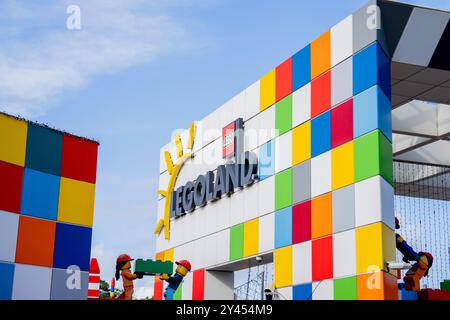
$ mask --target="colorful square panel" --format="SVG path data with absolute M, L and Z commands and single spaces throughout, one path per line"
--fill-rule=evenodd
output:
M 60 188 L 60 177 L 50 174 L 25 168 L 24 174 L 21 207 L 21 214 L 52 220 L 56 220 L 58 209 L 58 203 Z
M 14 277 L 14 264 L 2 263 L 0 263 L 0 300 L 11 300 L 12 296 L 13 283 Z
M 293 208 L 289 207 L 275 212 L 275 247 L 278 248 L 284 247 L 292 244 L 292 225 L 293 221 L 292 216 L 292 209 Z
M 259 239 L 258 235 L 259 227 L 259 221 L 258 219 L 254 219 L 252 220 L 244 223 L 244 236 L 243 255 L 247 257 L 248 256 L 250 256 L 258 254 L 258 243 Z
M 23 167 L 12 164 L 6 162 L 0 161 L 0 210 L 3 210 L 16 213 L 20 212 L 21 195 L 22 191 L 23 175 Z
M 311 201 L 307 201 L 293 206 L 292 219 L 292 242 L 295 244 L 307 241 L 311 239 Z
M 327 193 L 311 200 L 311 235 L 312 239 L 323 237 L 332 234 L 332 193 Z
M 390 62 L 383 50 L 377 41 L 366 48 L 362 50 L 353 56 L 353 95 L 356 95 L 369 88 L 377 84 L 378 84 L 387 97 L 391 98 L 390 67 Z
M 312 283 L 306 283 L 308 284 L 304 284 L 293 286 L 293 300 L 312 300 Z
M 276 101 L 276 75 L 275 68 L 261 78 L 260 81 L 260 111 L 262 111 L 273 105 Z
M 258 174 L 260 181 L 275 174 L 275 140 L 272 140 L 262 145 L 259 149 L 259 155 L 258 162 L 259 170 Z
M 62 156 L 62 162 L 61 175 L 67 178 L 93 183 L 96 183 L 97 159 L 98 147 L 97 143 L 80 138 L 65 134 L 63 137 Z
M 328 237 L 312 240 L 312 281 L 318 281 L 333 278 L 333 243 L 332 236 Z
M 204 300 L 204 296 L 205 278 L 205 271 L 204 269 L 200 269 L 193 272 L 193 276 L 192 295 L 192 300 Z
M 331 114 L 329 110 L 328 112 L 324 113 L 317 117 L 311 120 L 311 156 L 315 157 L 331 149 Z
M 371 177 L 376 175 L 380 175 L 393 186 L 393 169 L 392 150 L 392 146 L 388 139 L 377 129 L 354 140 L 354 145 L 355 159 L 354 163 L 355 167 L 355 181 L 357 182 Z
M 295 127 L 306 122 L 306 121 L 310 120 L 311 116 L 311 86 L 309 82 L 308 84 L 297 90 L 292 93 L 292 127 Z
M 90 183 L 61 177 L 60 190 L 58 213 L 58 221 L 66 222 L 76 224 L 92 227 L 93 221 L 95 190 L 95 185 Z
M 311 198 L 311 164 L 310 159 L 297 165 L 292 168 L 292 184 L 293 200 L 293 204 L 299 203 L 307 200 Z
M 229 258 L 231 261 L 240 259 L 243 257 L 244 235 L 244 226 L 243 224 L 239 224 L 230 228 L 230 253 Z
M 274 255 L 274 280 L 276 288 L 280 288 L 290 286 L 292 285 L 292 281 L 293 273 L 292 269 L 293 263 L 293 257 L 292 246 L 288 246 L 275 250 Z
M 50 300 L 51 287 L 52 269 L 45 267 L 28 265 L 16 264 L 14 272 L 13 295 L 11 299 L 16 300 Z
M 392 125 L 391 114 L 392 110 L 391 103 L 381 90 L 379 86 L 374 86 L 356 95 L 354 98 L 354 138 L 358 137 L 374 130 L 378 129 L 387 137 L 389 141 L 392 141 Z
M 0 261 L 15 262 L 16 249 L 17 243 L 18 226 L 19 220 L 19 215 L 3 211 L 0 211 Z
M 275 177 L 275 210 L 279 210 L 289 206 L 292 204 L 292 169 L 290 168 L 278 173 Z
M 89 272 L 80 272 L 76 270 L 71 270 L 53 269 L 51 284 L 51 291 L 50 300 L 85 300 L 87 299 L 89 280 Z M 75 274 L 79 274 L 79 283 L 73 283 L 72 279 L 73 279 Z
M 353 100 L 351 99 L 337 106 L 331 110 L 331 147 L 334 148 L 340 145 L 350 141 L 354 138 L 353 135 Z
M 397 278 L 387 273 L 383 272 L 375 272 L 371 273 L 363 274 L 357 276 L 357 286 L 358 300 L 398 300 L 398 293 Z
M 164 281 L 155 281 L 154 286 L 154 300 L 162 300 L 163 298 L 163 291 Z
M 352 59 L 350 58 L 331 69 L 331 106 L 334 106 L 352 97 L 353 95 L 353 83 L 352 76 L 353 78 L 352 65 Z
M 334 278 L 338 278 L 355 275 L 356 273 L 356 250 L 355 229 L 350 230 L 334 234 L 333 235 L 333 268 Z
M 330 109 L 331 105 L 331 74 L 332 73 L 328 72 L 311 81 L 311 116 L 312 118 Z
M 292 126 L 292 95 L 289 95 L 284 98 L 276 103 L 275 121 L 277 132 L 279 136 L 285 133 L 290 130 L 291 130 Z
M 26 167 L 32 169 L 58 176 L 60 176 L 61 172 L 62 146 L 63 134 L 51 129 L 33 124 L 29 124 L 28 127 L 27 138 L 26 161 Z
M 296 165 L 311 158 L 311 121 L 307 121 L 299 126 L 292 130 L 292 165 Z
M 0 114 L 0 161 L 2 161 L 17 165 L 23 167 L 25 163 L 26 141 L 27 137 L 27 132 L 28 124 L 24 121 L 13 118 L 3 114 Z
M 311 57 L 310 44 L 292 56 L 292 69 L 293 87 L 293 91 L 297 90 L 305 85 L 310 82 L 311 78 Z
M 329 151 L 311 159 L 311 196 L 315 197 L 328 192 L 331 191 L 331 151 Z
M 308 283 L 312 283 L 312 258 L 311 241 L 307 241 L 305 242 L 299 243 L 292 246 L 293 254 L 293 285 Z
M 354 185 L 349 185 L 349 186 L 333 191 L 332 201 L 333 223 L 333 233 L 336 233 L 347 230 L 355 228 L 355 189 Z
M 55 238 L 55 231 L 56 227 L 55 222 L 44 220 L 23 216 L 21 216 L 19 220 L 19 226 L 15 261 L 17 263 L 52 267 L 53 263 L 53 259 Z
M 351 277 L 335 279 L 334 280 L 334 299 L 337 300 L 357 300 L 358 298 L 357 287 L 357 279 L 356 275 Z
M 328 30 L 316 39 L 310 44 L 311 48 L 311 80 L 330 69 L 331 65 L 331 56 L 330 31 Z
M 56 230 L 56 236 L 54 254 L 54 262 L 53 267 L 63 269 L 65 269 L 72 265 L 78 266 L 83 271 L 89 271 L 91 245 L 92 229 L 90 228 L 72 225 L 61 223 L 57 223 Z
M 282 99 L 288 95 L 292 92 L 292 58 L 289 58 L 277 67 L 276 68 L 276 102 Z
M 332 166 L 332 191 L 354 183 L 354 144 L 352 140 L 340 146 L 335 148 L 331 150 Z

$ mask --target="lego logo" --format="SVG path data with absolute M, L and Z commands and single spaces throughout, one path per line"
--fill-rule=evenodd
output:
M 232 133 L 227 134 L 224 138 L 224 142 L 223 140 L 224 147 L 228 147 L 230 145 L 234 142 L 234 134 Z

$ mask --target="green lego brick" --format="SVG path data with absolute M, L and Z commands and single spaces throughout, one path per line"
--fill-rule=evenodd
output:
M 282 135 L 292 129 L 292 95 L 289 95 L 277 103 L 275 107 L 275 120 L 276 128 L 278 131 L 278 135 Z
M 275 175 L 275 210 L 279 210 L 287 207 L 292 205 L 292 168 L 289 168 Z
M 173 300 L 182 300 L 182 282 L 174 293 L 173 298 Z
M 244 233 L 244 226 L 243 224 L 239 224 L 230 228 L 230 247 L 229 256 L 230 260 L 235 260 L 239 259 L 243 257 Z
M 355 183 L 371 177 L 378 175 L 382 176 L 387 182 L 393 185 L 393 170 L 392 149 L 392 145 L 386 137 L 378 130 L 375 130 L 354 140 L 355 164 Z
M 356 275 L 352 277 L 342 278 L 338 279 L 334 279 L 334 299 L 337 300 L 357 300 L 357 280 Z
M 154 261 L 150 259 L 145 260 L 141 259 L 137 259 L 135 263 L 135 273 L 142 273 L 146 275 L 167 274 L 172 274 L 173 270 L 173 263 L 170 261 L 164 261 L 158 260 Z
M 450 292 L 450 280 L 445 280 L 440 283 L 440 288 L 441 290 L 445 290 L 449 292 Z

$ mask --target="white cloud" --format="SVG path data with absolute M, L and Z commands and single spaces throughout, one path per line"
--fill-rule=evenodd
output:
M 186 29 L 168 15 L 159 11 L 160 1 L 125 0 L 121 1 L 99 0 L 55 1 L 49 2 L 44 6 L 17 1 L 7 1 L 0 5 L 0 19 L 3 23 L 0 39 L 2 43 L 0 50 L 0 108 L 8 112 L 27 116 L 44 114 L 52 103 L 63 94 L 64 90 L 85 85 L 94 76 L 113 73 L 129 67 L 149 62 L 162 55 L 193 46 L 192 40 L 188 35 Z M 81 30 L 67 30 L 66 25 L 66 7 L 73 3 L 81 7 Z

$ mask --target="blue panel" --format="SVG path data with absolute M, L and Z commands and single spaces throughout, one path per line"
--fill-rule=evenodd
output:
M 392 142 L 391 105 L 389 100 L 378 86 L 374 86 L 355 96 L 353 101 L 354 105 L 354 138 L 356 138 L 372 131 L 378 129 Z
M 0 300 L 11 300 L 12 294 L 13 285 L 14 273 L 14 265 L 12 264 L 0 263 Z
M 292 244 L 292 209 L 293 208 L 289 207 L 275 212 L 275 247 L 278 248 L 284 247 Z
M 389 60 L 377 42 L 376 42 L 353 56 L 353 94 L 356 95 L 376 84 L 378 84 L 389 99 L 391 94 L 390 77 L 390 62 Z
M 60 177 L 25 168 L 21 204 L 21 213 L 27 215 L 56 221 L 58 209 L 59 191 Z
M 61 223 L 57 223 L 56 232 L 56 236 L 54 254 L 54 267 L 56 268 L 67 269 L 69 266 L 74 265 L 78 266 L 83 271 L 89 271 L 92 229 L 90 228 L 72 225 Z
M 32 124 L 28 125 L 26 159 L 25 167 L 60 176 L 61 172 L 62 146 L 63 135 L 56 131 L 43 127 Z
M 305 284 L 293 286 L 293 300 L 311 300 L 312 298 L 312 284 L 310 283 L 306 284 Z
M 310 45 L 309 45 L 304 48 L 292 56 L 292 75 L 293 91 L 294 91 L 305 85 L 311 81 Z
M 259 152 L 259 157 L 258 161 L 259 167 L 259 173 L 258 173 L 260 180 L 262 180 L 275 174 L 275 141 L 271 140 L 265 144 L 260 147 Z
M 311 120 L 311 156 L 314 157 L 330 150 L 331 148 L 331 114 L 329 110 L 327 112 Z

